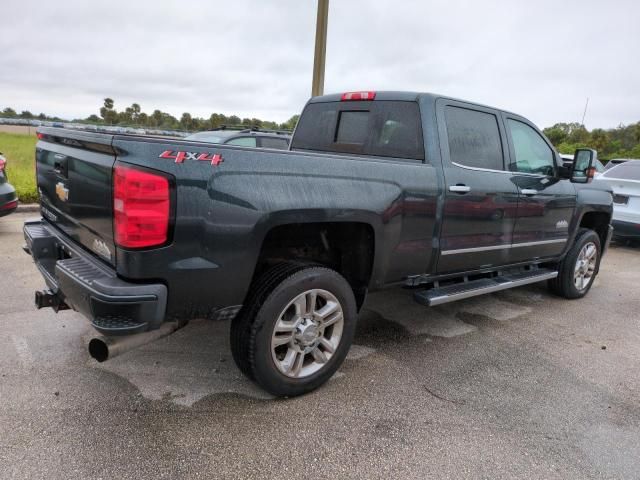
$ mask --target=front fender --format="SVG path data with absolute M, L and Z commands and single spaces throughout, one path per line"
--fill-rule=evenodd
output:
M 576 209 L 573 232 L 568 246 L 572 245 L 580 226 L 585 224 L 588 215 L 596 214 L 606 219 L 606 228 L 602 237 L 603 251 L 608 243 L 611 219 L 613 211 L 613 204 L 612 191 L 607 188 L 597 187 L 589 184 L 577 188 Z

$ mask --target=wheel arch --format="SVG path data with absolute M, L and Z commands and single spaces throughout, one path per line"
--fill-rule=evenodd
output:
M 277 263 L 289 261 L 298 261 L 319 264 L 334 269 L 346 278 L 353 290 L 356 298 L 358 309 L 362 306 L 373 275 L 376 244 L 375 229 L 370 223 L 358 221 L 321 221 L 304 223 L 294 222 L 274 225 L 264 235 L 257 258 L 254 274 L 255 279 L 269 268 Z
M 587 211 L 582 216 L 579 223 L 579 228 L 586 228 L 595 231 L 599 237 L 602 249 L 604 249 L 606 244 L 611 219 L 611 215 L 602 211 Z

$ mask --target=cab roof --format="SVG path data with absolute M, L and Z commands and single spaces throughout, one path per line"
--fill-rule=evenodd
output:
M 416 102 L 420 100 L 425 100 L 433 102 L 439 99 L 446 99 L 492 109 L 517 116 L 521 116 L 520 115 L 500 108 L 466 100 L 435 93 L 407 91 L 353 91 L 355 92 L 338 93 L 334 93 L 320 96 L 312 97 L 308 103 L 317 103 L 340 102 L 345 94 L 356 93 L 374 93 L 375 97 L 374 101 L 411 101 Z

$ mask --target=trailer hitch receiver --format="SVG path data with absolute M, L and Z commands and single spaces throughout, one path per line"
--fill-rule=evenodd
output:
M 69 307 L 59 295 L 51 290 L 47 289 L 48 290 L 35 291 L 35 305 L 37 309 L 49 307 L 53 309 L 56 313 L 61 310 L 69 309 Z

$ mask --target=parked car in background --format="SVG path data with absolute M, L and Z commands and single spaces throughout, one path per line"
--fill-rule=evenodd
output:
M 185 137 L 184 140 L 188 140 L 211 143 L 264 148 L 281 149 L 285 150 L 289 148 L 289 144 L 291 139 L 291 132 L 278 130 L 269 130 L 261 129 L 256 127 L 237 129 L 226 127 L 222 127 L 214 130 L 198 132 Z
M 628 161 L 632 160 L 634 159 L 630 159 L 619 158 L 615 159 L 612 159 L 608 161 L 605 167 L 605 170 L 607 170 L 614 167 L 615 166 Z
M 640 239 L 640 160 L 629 160 L 622 163 L 616 164 L 607 170 L 594 181 L 594 183 L 610 187 L 613 191 L 613 209 L 612 224 L 614 228 L 614 236 L 621 238 L 634 239 Z
M 0 217 L 10 214 L 17 208 L 18 200 L 15 189 L 8 181 L 6 170 L 6 159 L 0 152 Z

